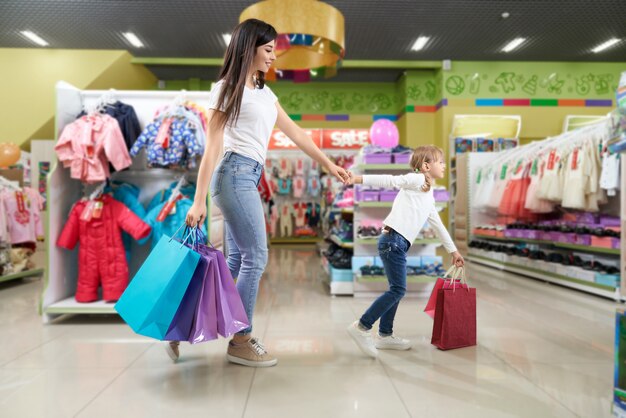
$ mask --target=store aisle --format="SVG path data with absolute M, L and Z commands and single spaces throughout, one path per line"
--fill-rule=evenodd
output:
M 331 298 L 319 279 L 319 259 L 311 249 L 272 249 L 268 276 L 262 282 L 255 325 L 256 333 L 279 359 L 278 367 L 255 370 L 228 364 L 225 359 L 226 340 L 194 346 L 182 346 L 182 360 L 173 365 L 159 344 L 134 334 L 116 317 L 77 317 L 44 327 L 36 310 L 42 282 L 36 281 L 0 285 L 0 412 L 6 417 L 174 417 L 349 417 L 441 417 L 570 416 L 593 417 L 609 416 L 612 386 L 614 315 L 616 304 L 595 297 L 475 266 L 470 269 L 469 279 L 478 289 L 478 347 L 440 353 L 428 343 L 432 321 L 420 311 L 426 301 L 407 298 L 398 310 L 396 333 L 414 340 L 416 346 L 409 352 L 384 352 L 378 361 L 364 358 L 344 330 L 368 305 L 369 299 Z

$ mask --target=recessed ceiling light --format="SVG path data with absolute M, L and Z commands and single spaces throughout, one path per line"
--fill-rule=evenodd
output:
M 228 33 L 223 33 L 222 36 L 224 42 L 227 46 L 229 45 L 232 38 L 232 35 Z
M 617 38 L 613 38 L 603 43 L 592 49 L 592 52 L 597 53 L 598 53 L 607 49 L 613 46 L 621 41 L 621 40 Z
M 34 33 L 30 31 L 21 31 L 20 33 L 27 38 L 36 44 L 40 45 L 41 46 L 47 46 L 50 44 L 49 43 Z
M 411 48 L 412 51 L 421 51 L 430 39 L 430 37 L 426 36 L 419 36 Z
M 143 48 L 144 46 L 143 42 L 133 33 L 131 32 L 124 32 L 123 35 L 129 43 L 133 46 L 137 48 Z
M 520 45 L 526 41 L 526 38 L 521 38 L 521 37 L 513 40 L 506 45 L 502 50 L 504 52 L 510 52 L 515 49 L 519 47 Z
M 502 18 L 505 19 L 509 18 L 510 17 L 510 13 L 508 12 L 503 12 L 501 15 Z

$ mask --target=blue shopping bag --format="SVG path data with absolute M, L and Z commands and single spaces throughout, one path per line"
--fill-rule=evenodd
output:
M 125 321 L 136 333 L 161 340 L 164 339 L 202 256 L 184 244 L 191 234 L 182 243 L 166 236 L 161 237 L 157 245 L 151 252 L 115 306 L 116 310 Z

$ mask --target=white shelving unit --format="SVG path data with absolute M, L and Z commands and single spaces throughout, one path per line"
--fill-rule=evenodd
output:
M 448 163 L 449 171 L 449 185 L 448 189 L 452 197 L 457 195 L 459 184 L 457 180 L 459 168 L 459 163 L 458 158 L 465 153 L 456 154 L 455 138 L 473 139 L 480 138 L 492 139 L 497 142 L 498 138 L 514 139 L 519 146 L 519 137 L 521 130 L 521 116 L 517 115 L 455 115 L 452 124 L 451 131 L 449 137 L 449 159 Z M 454 214 L 458 212 L 455 207 L 457 203 L 456 198 L 451 198 L 449 208 L 449 230 L 454 232 L 457 228 L 466 229 L 463 225 L 456 225 L 457 218 Z M 480 154 L 492 154 L 490 153 L 477 153 Z M 473 148 L 472 152 L 477 151 Z M 462 218 L 460 223 L 463 224 Z
M 46 241 L 48 248 L 48 260 L 44 278 L 44 289 L 40 308 L 45 323 L 57 316 L 65 314 L 114 314 L 113 303 L 98 302 L 88 303 L 77 303 L 74 298 L 76 287 L 78 268 L 78 248 L 72 251 L 65 250 L 56 246 L 56 241 L 66 221 L 73 204 L 81 198 L 84 186 L 78 181 L 70 178 L 69 171 L 54 161 L 48 179 L 48 201 Z M 132 166 L 127 170 L 114 173 L 113 179 L 130 182 L 140 187 L 141 193 L 139 197 L 142 204 L 146 205 L 156 193 L 170 186 L 183 173 L 175 170 L 146 168 L 146 155 L 142 151 L 133 161 Z M 56 90 L 56 135 L 57 139 L 65 126 L 74 121 L 83 108 L 96 102 L 107 91 L 82 91 L 65 82 L 58 82 Z M 181 92 L 169 91 L 115 91 L 115 98 L 134 107 L 142 128 L 152 121 L 156 110 L 170 104 Z M 219 210 L 209 202 L 209 237 L 214 246 L 219 248 L 223 247 L 223 217 Z M 151 250 L 149 243 L 142 246 L 133 241 L 131 248 L 132 257 L 129 264 L 130 278 L 135 274 Z M 186 92 L 186 98 L 204 106 L 208 106 L 209 92 Z M 195 180 L 196 172 L 187 172 L 187 180 Z

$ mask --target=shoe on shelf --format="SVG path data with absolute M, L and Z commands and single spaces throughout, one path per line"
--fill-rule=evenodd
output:
M 347 330 L 348 333 L 353 339 L 361 351 L 368 356 L 373 358 L 377 358 L 378 352 L 375 345 L 371 334 L 371 330 L 367 331 L 360 329 L 359 325 L 359 321 L 356 321 L 348 327 Z
M 227 358 L 229 362 L 250 367 L 271 367 L 276 365 L 278 361 L 276 358 L 269 354 L 257 338 L 252 338 L 242 344 L 236 344 L 231 340 L 229 343 L 227 353 Z
M 179 349 L 180 342 L 176 341 L 168 341 L 170 342 L 166 342 L 165 347 L 166 352 L 173 362 L 177 362 L 179 358 L 180 354 Z
M 402 350 L 400 351 L 408 350 L 412 348 L 412 344 L 410 340 L 401 338 L 392 335 L 387 337 L 378 336 L 375 341 L 375 348 L 383 350 Z

